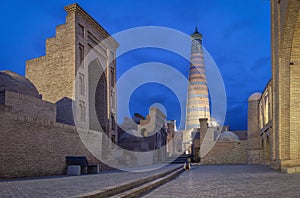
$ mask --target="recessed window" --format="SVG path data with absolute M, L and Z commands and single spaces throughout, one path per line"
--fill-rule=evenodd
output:
M 264 124 L 264 116 L 263 109 L 263 105 L 264 104 L 260 103 L 259 108 L 259 121 L 260 129 L 262 129 Z
M 115 109 L 115 95 L 112 91 L 111 93 L 111 108 L 114 109 Z
M 111 138 L 112 144 L 112 148 L 115 148 L 116 142 L 116 135 L 112 135 Z
M 116 122 L 115 121 L 115 117 L 114 113 L 111 113 L 111 120 L 112 126 L 112 130 L 115 130 L 115 126 Z
M 79 60 L 81 65 L 84 59 L 84 46 L 81 44 L 79 44 Z
M 84 26 L 83 26 L 80 24 L 78 24 L 78 32 L 80 36 L 84 38 Z
M 264 122 L 266 125 L 269 121 L 269 99 L 267 94 L 264 99 L 265 103 L 264 105 L 265 107 L 265 111 L 264 116 L 265 114 L 264 118 Z
M 81 102 L 80 100 L 79 107 L 80 113 L 79 111 L 80 115 L 80 120 L 81 122 L 85 122 L 86 118 L 85 117 L 85 104 L 82 100 Z
M 111 76 L 110 74 L 111 78 L 111 86 L 114 87 L 115 83 L 115 73 L 113 68 L 111 68 Z
M 83 74 L 79 74 L 79 87 L 80 93 L 81 95 L 85 95 L 85 82 L 84 79 L 85 81 L 84 76 Z

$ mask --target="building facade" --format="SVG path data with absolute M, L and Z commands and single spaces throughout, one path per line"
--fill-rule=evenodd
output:
M 133 118 L 125 118 L 123 123 L 118 127 L 119 138 L 118 141 L 118 145 L 124 153 L 130 153 L 130 159 L 124 159 L 125 163 L 129 165 L 149 165 L 160 162 L 164 161 L 166 157 L 168 144 L 167 143 L 167 138 L 166 117 L 160 109 L 156 107 L 150 107 L 149 114 L 145 117 L 138 113 L 135 113 Z
M 200 124 L 200 134 L 194 142 L 194 152 L 197 154 L 198 150 L 206 155 L 199 155 L 201 163 L 208 164 L 261 164 L 268 165 L 274 169 L 287 173 L 300 172 L 300 137 L 299 133 L 300 119 L 300 38 L 300 1 L 296 0 L 271 0 L 272 63 L 272 78 L 267 84 L 262 93 L 257 92 L 251 95 L 248 99 L 248 121 L 247 140 L 242 140 L 232 133 L 225 131 L 222 132 L 212 148 L 205 152 L 205 144 L 210 145 L 209 139 L 205 140 L 205 137 L 210 134 L 213 141 L 211 128 L 207 129 Z M 207 123 L 202 118 L 200 121 Z
M 260 163 L 270 164 L 272 168 L 280 170 L 284 172 L 300 172 L 300 137 L 299 133 L 300 119 L 300 86 L 299 88 L 300 80 L 300 2 L 296 0 L 271 0 L 271 16 L 272 60 L 272 78 L 266 87 L 260 98 L 256 100 L 257 108 L 254 114 L 249 113 L 248 122 L 256 122 L 254 127 L 248 127 L 248 132 L 260 136 L 261 156 Z
M 176 120 L 169 120 L 167 123 L 167 150 L 168 156 L 172 156 L 176 155 L 176 142 L 175 138 L 176 132 L 177 131 L 176 128 Z
M 114 87 L 116 82 L 116 68 L 115 55 L 118 44 L 101 25 L 97 23 L 94 19 L 77 4 L 72 4 L 65 7 L 67 15 L 65 24 L 57 26 L 55 37 L 46 40 L 46 55 L 26 62 L 26 77 L 7 71 L 0 72 L 0 120 L 1 135 L 0 154 L 4 160 L 0 168 L 0 177 L 5 178 L 38 176 L 63 174 L 66 170 L 65 157 L 72 155 L 86 156 L 90 163 L 100 164 L 102 170 L 108 170 L 116 161 L 110 153 L 113 148 L 104 144 L 108 141 L 113 143 L 117 140 L 116 113 L 116 96 Z
M 191 148 L 193 160 L 195 162 L 199 162 L 202 164 L 247 164 L 247 145 L 248 141 L 247 138 L 243 135 L 247 133 L 244 131 L 230 131 L 226 130 L 229 127 L 221 127 L 224 129 L 220 129 L 217 127 L 209 126 L 209 122 L 207 118 L 199 119 L 200 124 L 200 128 L 193 131 L 193 143 Z M 219 132 L 220 130 L 224 130 L 220 134 Z
M 56 36 L 46 40 L 46 55 L 26 62 L 26 76 L 37 88 L 44 100 L 57 104 L 58 108 L 65 110 L 57 115 L 57 121 L 76 124 L 76 126 L 95 131 L 103 131 L 108 137 L 114 141 L 117 139 L 116 120 L 116 95 L 115 91 L 116 69 L 115 55 L 118 44 L 109 34 L 105 29 L 77 4 L 72 4 L 65 7 L 67 15 L 65 24 L 60 25 L 56 27 Z M 74 102 L 75 105 L 70 104 Z
M 273 0 L 271 3 L 272 37 L 272 99 L 273 113 L 272 126 L 273 132 L 271 137 L 273 145 L 272 151 L 271 166 L 276 169 L 284 170 L 289 172 L 296 171 L 300 171 L 300 169 L 295 170 L 293 167 L 300 167 L 300 137 L 299 133 L 300 119 L 300 86 L 300 29 L 300 2 L 296 0 L 278 1 Z
M 57 175 L 64 174 L 66 170 L 65 157 L 71 155 L 86 156 L 90 163 L 100 164 L 101 170 L 106 170 L 109 168 L 92 154 L 83 143 L 78 133 L 78 129 L 74 126 L 56 122 L 57 109 L 55 104 L 42 99 L 34 84 L 24 77 L 9 71 L 2 71 L 0 74 L 0 132 L 1 139 L 0 150 L 1 161 L 0 172 L 0 178 L 5 178 L 28 177 L 50 175 Z M 93 132 L 89 133 L 89 137 L 95 137 Z

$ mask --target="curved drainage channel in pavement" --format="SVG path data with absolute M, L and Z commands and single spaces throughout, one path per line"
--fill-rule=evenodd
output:
M 135 181 L 114 186 L 104 189 L 97 191 L 92 192 L 78 196 L 76 197 L 89 198 L 109 197 L 118 198 L 124 198 L 139 197 L 162 185 L 175 178 L 183 172 L 184 172 L 184 168 L 182 167 L 178 167 L 168 171 L 155 175 L 148 177 L 143 178 Z

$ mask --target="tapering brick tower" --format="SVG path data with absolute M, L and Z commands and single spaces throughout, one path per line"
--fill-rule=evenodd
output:
M 189 72 L 189 78 L 188 94 L 186 110 L 186 126 L 185 124 L 186 129 L 199 128 L 199 118 L 208 118 L 210 121 L 210 110 L 209 99 L 205 68 L 203 52 L 202 43 L 202 34 L 198 32 L 197 27 L 196 27 L 195 32 L 191 36 L 192 43 L 191 52 L 191 62 Z

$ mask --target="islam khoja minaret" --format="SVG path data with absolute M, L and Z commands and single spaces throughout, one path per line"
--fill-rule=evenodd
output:
M 188 81 L 189 81 L 187 98 L 186 113 L 186 122 L 185 129 L 200 128 L 199 119 L 202 118 L 208 118 L 210 121 L 210 113 L 209 96 L 207 83 L 206 76 L 203 51 L 202 44 L 202 34 L 198 32 L 197 27 L 196 26 L 195 32 L 191 36 L 192 43 L 191 50 L 191 56 Z

